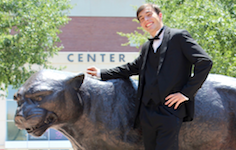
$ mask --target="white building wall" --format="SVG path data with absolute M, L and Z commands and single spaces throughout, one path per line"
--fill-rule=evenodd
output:
M 4 96 L 0 96 L 0 149 L 4 149 L 5 145 L 6 129 L 6 101 Z M 0 92 L 0 94 L 4 94 L 5 96 L 5 94 L 6 93 Z

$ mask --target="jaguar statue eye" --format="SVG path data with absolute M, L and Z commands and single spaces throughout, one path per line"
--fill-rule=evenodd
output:
M 39 92 L 32 93 L 28 93 L 24 96 L 27 98 L 29 98 L 34 101 L 42 101 L 42 99 L 46 96 L 50 95 L 52 92 L 53 91 L 37 91 Z
M 36 101 L 41 101 L 42 99 L 42 97 L 40 96 L 38 96 L 33 99 Z

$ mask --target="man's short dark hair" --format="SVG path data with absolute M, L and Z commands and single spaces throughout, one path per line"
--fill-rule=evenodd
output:
M 161 11 L 161 10 L 157 5 L 153 4 L 145 4 L 141 5 L 138 9 L 136 13 L 137 19 L 139 20 L 138 16 L 140 12 L 146 8 L 146 7 L 150 7 L 154 9 L 154 10 L 158 15 Z

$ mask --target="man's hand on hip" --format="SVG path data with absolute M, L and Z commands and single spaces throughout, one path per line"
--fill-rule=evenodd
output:
M 165 105 L 169 105 L 167 106 L 170 107 L 175 104 L 174 110 L 175 109 L 177 109 L 179 105 L 185 101 L 189 100 L 190 99 L 179 92 L 177 93 L 171 94 L 165 98 L 166 102 L 165 101 Z

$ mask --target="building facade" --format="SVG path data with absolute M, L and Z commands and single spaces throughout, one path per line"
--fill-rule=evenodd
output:
M 124 37 L 119 36 L 116 32 L 121 32 L 128 33 L 134 31 L 139 25 L 131 20 L 135 18 L 135 10 L 132 6 L 139 6 L 145 2 L 142 0 L 84 0 L 71 0 L 71 4 L 75 6 L 68 15 L 71 19 L 68 24 L 61 28 L 62 32 L 60 35 L 61 43 L 64 47 L 57 55 L 50 59 L 52 66 L 57 67 L 66 67 L 62 70 L 72 72 L 85 72 L 87 67 L 94 65 L 100 68 L 109 68 L 126 63 L 135 59 L 139 53 L 139 49 L 135 48 L 135 45 L 126 46 L 124 47 L 120 45 L 129 41 Z M 14 93 L 18 91 L 10 86 L 6 95 L 1 97 L 0 98 L 0 145 L 0 150 L 71 150 L 72 148 L 70 143 L 65 136 L 56 130 L 50 129 L 38 138 L 33 137 L 24 130 L 19 130 L 14 123 L 14 116 L 17 105 L 13 98 Z

